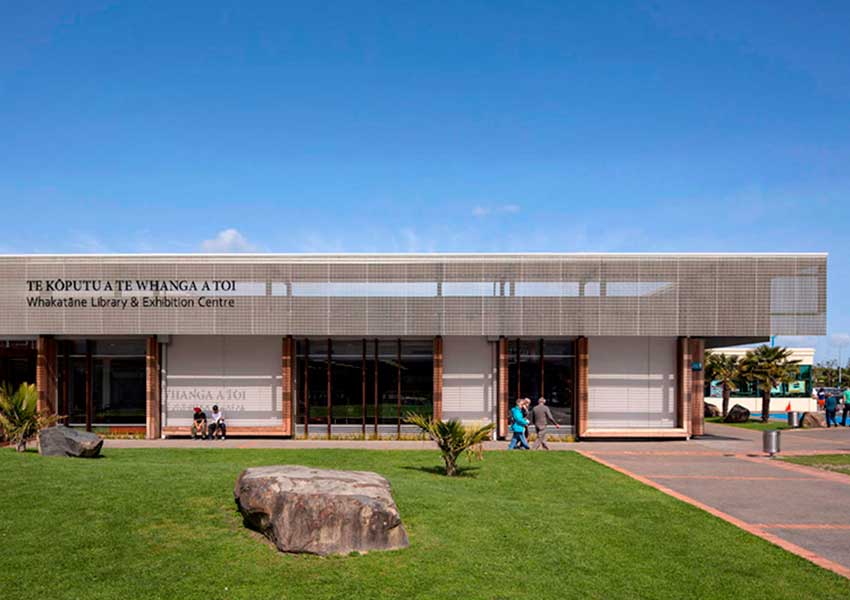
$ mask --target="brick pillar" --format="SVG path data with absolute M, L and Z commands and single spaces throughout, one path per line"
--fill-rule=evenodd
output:
M 503 438 L 507 436 L 508 368 L 508 350 L 507 339 L 501 336 L 498 341 L 497 353 L 498 357 L 497 370 L 497 436 Z
M 285 336 L 282 341 L 282 360 L 281 364 L 282 372 L 281 386 L 282 392 L 282 413 L 281 411 L 283 435 L 291 436 L 293 433 L 293 412 L 294 352 L 294 341 L 292 336 Z
M 56 350 L 57 344 L 56 340 L 49 336 L 37 336 L 36 388 L 38 396 L 37 409 L 45 415 L 56 415 L 56 397 L 57 387 Z
M 587 337 L 582 336 L 576 339 L 576 431 L 579 438 L 587 432 L 588 428 L 589 384 L 589 341 Z
M 696 371 L 691 370 L 691 385 L 690 389 L 691 411 L 691 417 L 692 427 L 691 434 L 695 436 L 704 434 L 704 369 Z M 690 348 L 690 359 L 691 363 L 695 362 L 704 363 L 705 343 L 703 339 L 691 339 L 689 344 Z
M 442 419 L 443 399 L 443 340 L 441 336 L 435 336 L 433 350 L 433 419 Z
M 148 336 L 146 343 L 146 439 L 157 439 L 161 437 L 161 396 L 160 373 L 160 347 L 156 336 Z
M 679 337 L 677 341 L 677 365 L 676 400 L 677 426 L 686 429 L 690 436 L 692 431 L 690 394 L 691 388 L 691 375 L 690 342 L 687 337 Z

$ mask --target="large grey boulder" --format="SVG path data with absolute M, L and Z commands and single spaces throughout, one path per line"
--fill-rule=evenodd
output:
M 99 455 L 103 442 L 101 437 L 93 433 L 82 431 L 62 425 L 40 430 L 38 437 L 39 453 L 46 456 L 65 456 L 87 458 L 93 458 Z
M 724 422 L 735 423 L 745 423 L 749 421 L 750 417 L 750 411 L 746 408 L 736 403 L 728 412 L 726 417 L 724 418 Z
M 396 549 L 408 547 L 408 539 L 387 480 L 378 474 L 370 472 L 328 470 L 291 465 L 249 468 L 243 471 L 236 482 L 234 492 L 235 500 L 247 526 L 265 535 L 283 552 L 325 555 Z
M 826 423 L 825 414 L 817 412 L 804 412 L 800 421 L 800 427 L 805 428 L 826 428 Z

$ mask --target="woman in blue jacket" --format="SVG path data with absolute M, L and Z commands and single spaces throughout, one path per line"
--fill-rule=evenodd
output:
M 516 405 L 511 409 L 510 422 L 510 428 L 513 433 L 509 449 L 530 449 L 525 434 L 526 427 L 529 425 L 529 421 L 523 416 L 522 405 L 523 399 L 517 399 Z

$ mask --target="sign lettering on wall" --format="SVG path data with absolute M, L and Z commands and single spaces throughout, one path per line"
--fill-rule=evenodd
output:
M 230 279 L 193 280 L 185 279 L 64 279 L 26 279 L 27 293 L 26 301 L 29 308 L 70 308 L 93 309 L 162 308 L 188 309 L 197 308 L 234 308 L 237 304 L 235 298 L 221 297 L 216 295 L 234 293 L 237 289 L 237 281 Z

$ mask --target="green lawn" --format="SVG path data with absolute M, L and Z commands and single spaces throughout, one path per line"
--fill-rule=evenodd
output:
M 715 423 L 737 427 L 761 431 L 771 429 L 781 430 L 788 429 L 788 425 L 787 422 L 777 421 L 768 421 L 766 424 L 759 419 L 750 419 L 749 421 L 742 423 L 724 423 L 722 417 L 708 417 L 704 419 L 706 422 Z
M 828 455 L 800 456 L 796 457 L 784 457 L 783 460 L 799 464 L 816 467 L 826 470 L 844 473 L 850 476 L 850 454 L 830 454 Z
M 160 598 L 164 599 L 365 598 L 442 599 L 681 598 L 849 598 L 850 582 L 709 515 L 573 453 L 492 452 L 463 477 L 450 479 L 432 472 L 440 457 L 432 451 L 298 450 L 108 449 L 99 461 L 52 458 L 0 448 L 0 598 Z M 346 557 L 324 558 L 280 554 L 243 527 L 231 494 L 236 477 L 245 466 L 294 463 L 324 467 L 375 470 L 389 478 L 412 544 L 407 550 Z

